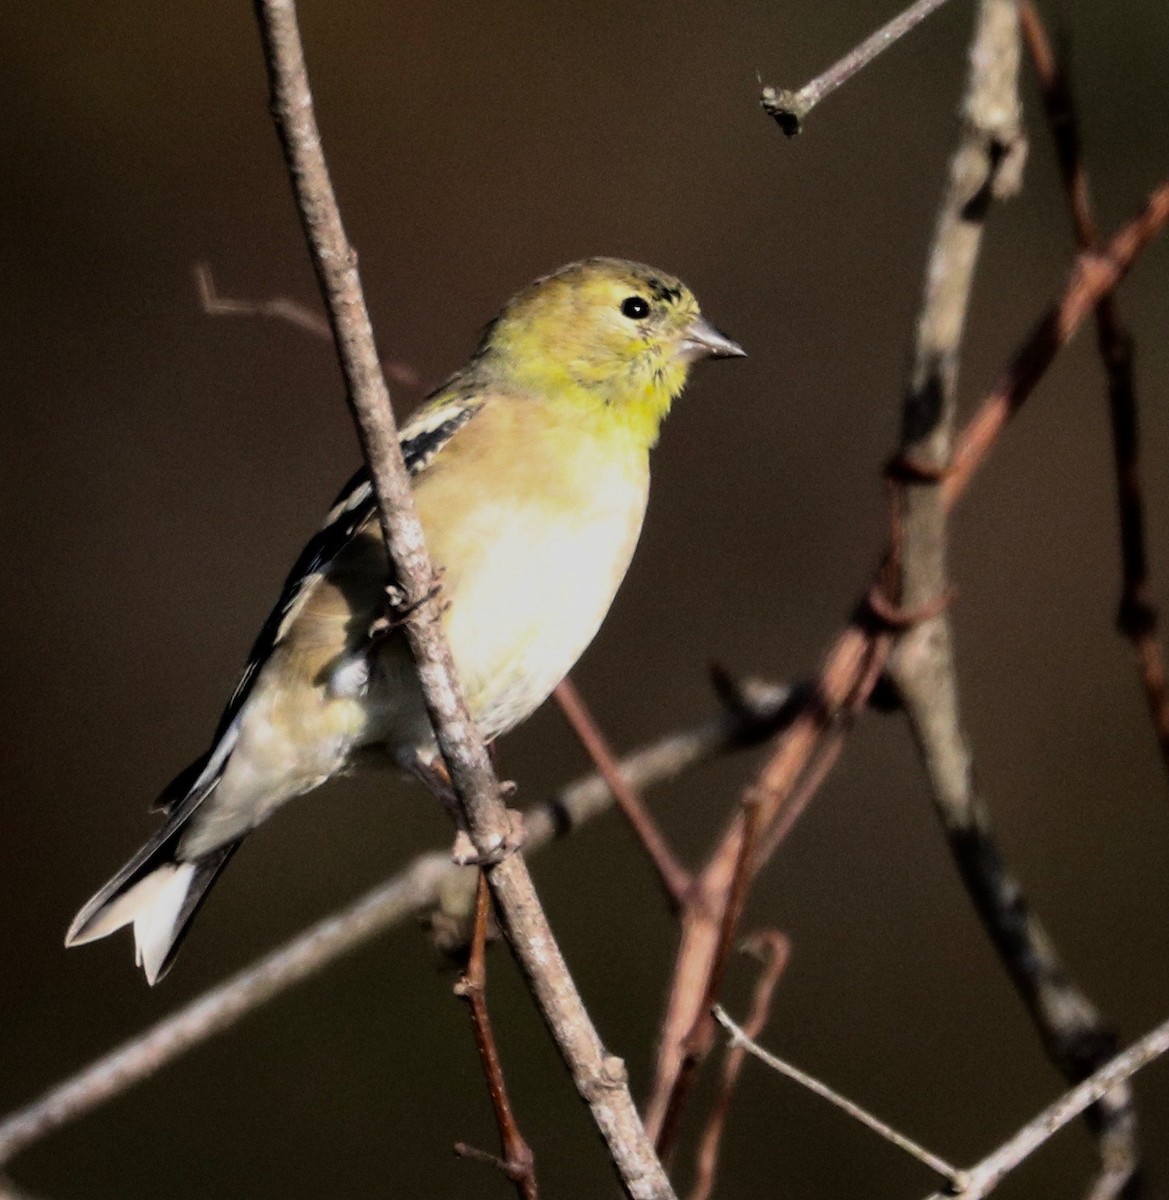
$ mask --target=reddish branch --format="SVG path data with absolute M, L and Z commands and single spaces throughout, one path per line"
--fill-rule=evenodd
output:
M 1169 180 L 1157 186 L 1142 212 L 1128 223 L 1100 250 L 1081 254 L 1075 262 L 1067 285 L 1015 354 L 1001 378 L 957 440 L 953 458 L 942 482 L 942 497 L 947 508 L 952 508 L 987 457 L 1003 430 L 1048 369 L 1058 352 L 1064 348 L 1102 298 L 1114 290 L 1146 247 L 1161 233 L 1169 219 Z
M 607 741 L 571 679 L 567 676 L 556 688 L 553 695 L 566 719 L 612 793 L 618 805 L 652 862 L 661 883 L 672 905 L 676 908 L 682 904 L 691 883 L 689 874 L 676 858 L 636 790 L 630 785 Z
M 1122 591 L 1117 620 L 1119 629 L 1132 642 L 1137 658 L 1146 702 L 1165 767 L 1169 771 L 1169 707 L 1163 649 L 1158 634 L 1158 612 L 1152 598 L 1146 549 L 1143 493 L 1139 463 L 1138 422 L 1131 339 L 1122 322 L 1116 297 L 1108 292 L 1095 307 L 1097 345 L 1107 378 L 1122 557 Z M 1020 5 L 1020 19 L 1026 45 L 1039 82 L 1066 192 L 1077 246 L 1083 252 L 1098 252 L 1101 242 L 1083 157 L 1076 112 L 1067 73 L 1054 55 L 1041 18 L 1032 3 Z
M 504 1158 L 494 1161 L 500 1170 L 515 1183 L 520 1200 L 537 1200 L 538 1196 L 533 1154 L 518 1125 L 508 1096 L 501 1063 L 491 1024 L 486 998 L 486 948 L 490 902 L 490 893 L 485 874 L 479 871 L 476 895 L 473 932 L 466 969 L 455 988 L 456 993 L 468 1003 L 477 1048 L 488 1086 Z M 460 1155 L 479 1158 L 467 1145 L 460 1143 L 454 1148 Z
M 747 1051 L 739 1045 L 727 1050 L 717 1093 L 700 1140 L 696 1156 L 695 1178 L 688 1200 L 707 1200 L 713 1190 L 718 1167 L 721 1141 L 729 1114 L 730 1106 Z M 775 991 L 790 956 L 790 943 L 784 935 L 773 929 L 754 934 L 744 942 L 743 949 L 761 959 L 762 967 L 754 989 L 750 1011 L 743 1025 L 744 1032 L 752 1039 L 759 1039 L 769 1019 Z
M 1066 345 L 1102 296 L 1114 288 L 1169 220 L 1169 180 L 1158 187 L 1143 211 L 1116 234 L 1102 253 L 1079 256 L 1067 285 L 1012 359 L 1006 372 L 956 439 L 952 466 L 943 474 L 939 490 L 947 512 L 964 493 L 977 469 L 984 463 L 1009 421 L 1029 396 L 1058 352 Z M 777 844 L 770 833 L 784 817 L 806 772 L 847 713 L 865 704 L 889 650 L 881 624 L 864 601 L 831 649 L 804 710 L 781 737 L 759 777 L 761 843 L 773 852 Z M 692 894 L 703 901 L 687 908 L 661 1040 L 653 1090 L 646 1108 L 646 1124 L 653 1137 L 658 1135 L 683 1058 L 682 1045 L 697 1016 L 696 1007 L 705 995 L 719 939 L 718 913 L 732 881 L 743 832 L 742 819 L 736 817 L 695 882 Z M 763 865 L 755 861 L 752 875 Z
M 699 1069 L 715 1044 L 716 1024 L 711 1011 L 719 996 L 735 935 L 746 901 L 760 826 L 761 798 L 754 789 L 748 788 L 742 797 L 741 806 L 744 832 L 740 842 L 734 872 L 728 888 L 719 921 L 718 936 L 713 958 L 692 1027 L 683 1040 L 681 1062 L 663 1113 L 661 1127 L 656 1139 L 656 1149 L 664 1159 L 668 1159 L 676 1144 L 686 1103 L 693 1089 Z
M 683 1068 L 685 1039 L 699 1017 L 723 935 L 722 916 L 741 856 L 745 824 L 742 813 L 734 819 L 693 886 L 683 915 L 681 938 L 662 1031 L 654 1084 L 646 1109 L 646 1126 L 655 1140 L 661 1133 L 677 1077 Z M 780 740 L 756 783 L 759 840 L 766 845 L 771 831 L 785 819 L 806 770 L 813 763 L 847 711 L 866 702 L 874 677 L 874 668 L 883 657 L 883 642 L 864 613 L 859 613 L 834 645 L 804 708 Z M 750 862 L 751 879 L 763 864 L 757 857 Z

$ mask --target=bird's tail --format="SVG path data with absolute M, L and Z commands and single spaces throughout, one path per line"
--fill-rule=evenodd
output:
M 131 923 L 134 929 L 137 962 L 151 986 L 160 980 L 171 966 L 185 933 L 215 880 L 238 847 L 239 839 L 191 860 L 180 860 L 177 853 L 185 824 L 214 786 L 214 781 L 209 788 L 193 791 L 174 807 L 164 825 L 115 876 L 80 909 L 65 938 L 66 947 L 98 940 Z

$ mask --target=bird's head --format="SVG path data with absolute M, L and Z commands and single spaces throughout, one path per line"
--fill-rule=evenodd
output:
M 702 358 L 744 356 L 743 349 L 704 320 L 692 291 L 676 278 L 642 264 L 611 258 L 593 258 L 570 264 L 536 281 L 515 296 L 487 330 L 477 358 L 495 379 L 522 390 L 544 403 L 576 406 L 581 412 L 617 422 L 648 446 L 655 442 L 662 419 L 683 388 L 691 365 Z

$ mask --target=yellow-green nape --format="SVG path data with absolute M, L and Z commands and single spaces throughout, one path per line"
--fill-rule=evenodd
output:
M 488 329 L 475 362 L 493 384 L 524 391 L 540 402 L 572 407 L 620 427 L 649 447 L 656 441 L 662 420 L 685 384 L 691 364 L 701 358 L 742 356 L 744 350 L 704 320 L 692 291 L 676 277 L 647 265 L 622 259 L 598 257 L 572 263 L 538 279 L 513 297 Z

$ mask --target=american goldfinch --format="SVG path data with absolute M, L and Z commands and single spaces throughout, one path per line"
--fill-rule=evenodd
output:
M 528 717 L 567 673 L 595 635 L 629 566 L 647 506 L 649 452 L 696 359 L 742 356 L 744 351 L 705 320 L 690 289 L 665 273 L 623 259 L 595 258 L 568 265 L 519 292 L 488 327 L 471 361 L 434 392 L 401 432 L 401 444 L 430 555 L 442 572 L 443 623 L 471 713 L 486 739 L 494 739 Z M 432 761 L 437 753 L 413 664 L 401 631 L 376 634 L 390 578 L 369 479 L 363 470 L 352 478 L 293 567 L 216 730 L 210 749 L 177 777 L 157 801 L 166 819 L 154 836 L 76 915 L 65 944 L 87 943 L 133 923 L 138 963 L 152 985 L 164 975 L 196 910 L 244 837 L 285 802 L 379 752 L 409 771 Z

